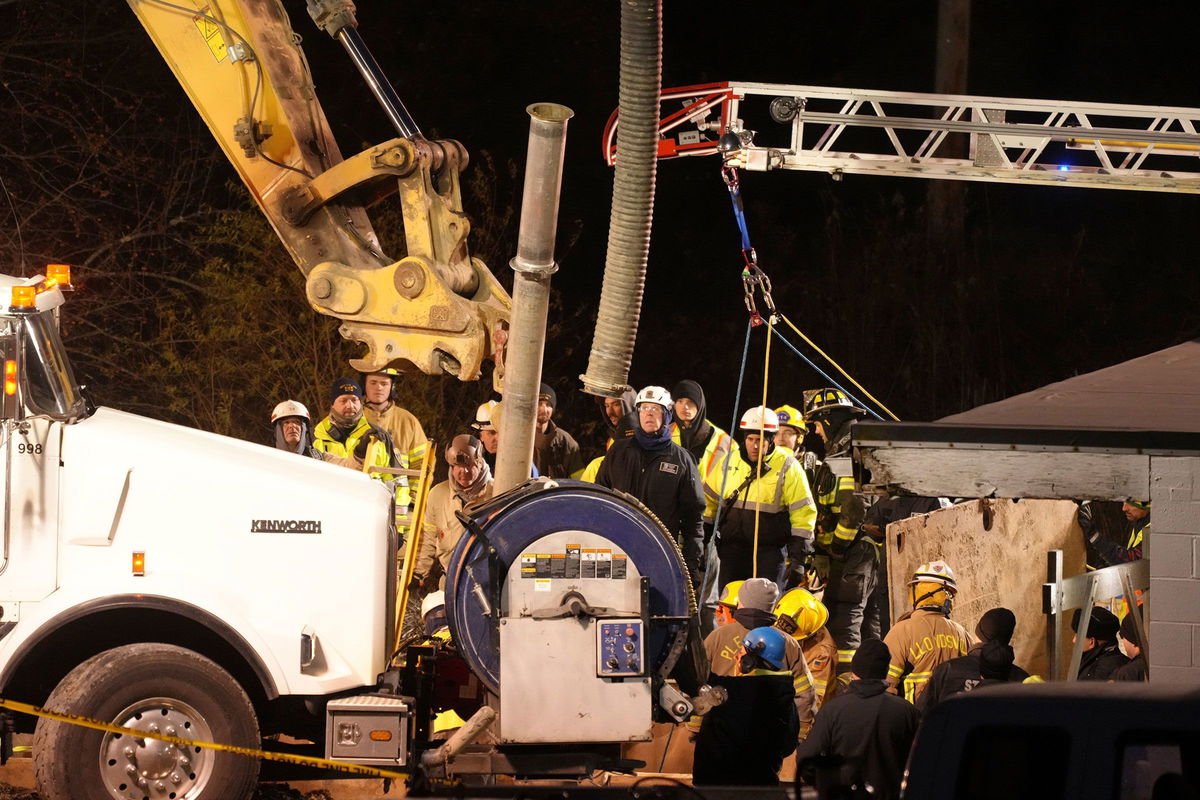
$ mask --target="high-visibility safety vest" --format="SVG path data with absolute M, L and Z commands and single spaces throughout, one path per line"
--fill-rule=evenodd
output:
M 756 467 L 742 459 L 738 447 L 729 451 L 729 456 L 719 458 L 704 482 L 706 506 L 704 520 L 710 522 L 715 520 L 723 482 L 726 499 L 738 492 L 732 508 L 765 514 L 788 513 L 791 536 L 812 537 L 817 514 L 816 508 L 804 470 L 791 452 L 777 447 L 767 456 L 761 476 L 756 477 Z M 728 475 L 723 474 L 728 460 Z
M 709 438 L 702 456 L 697 465 L 701 479 L 706 480 L 711 472 L 723 463 L 723 456 L 733 448 L 733 439 L 720 428 L 710 422 L 713 431 Z M 681 445 L 681 431 L 678 423 L 672 423 L 671 436 L 673 443 Z
M 354 429 L 340 442 L 331 435 L 332 421 L 327 417 L 315 426 L 313 446 L 316 450 L 345 458 L 353 458 L 355 450 L 361 440 L 370 432 L 372 427 L 364 413 L 359 419 Z M 367 457 L 369 466 L 407 468 L 407 457 L 403 454 L 395 454 L 399 463 L 393 464 L 390 449 L 385 441 L 379 440 L 368 448 Z M 369 473 L 373 477 L 380 480 L 396 480 L 396 501 L 398 506 L 407 506 L 411 498 L 407 478 L 394 476 L 383 473 Z

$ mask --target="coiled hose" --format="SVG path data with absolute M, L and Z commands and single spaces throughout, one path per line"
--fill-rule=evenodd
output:
M 661 0 L 621 0 L 621 22 L 619 108 L 613 196 L 604 277 L 597 321 L 586 374 L 580 376 L 587 393 L 615 398 L 628 389 L 628 377 L 638 326 L 651 233 L 657 154 L 662 47 L 661 24 Z

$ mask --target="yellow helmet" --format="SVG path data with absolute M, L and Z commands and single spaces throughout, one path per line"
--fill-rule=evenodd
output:
M 775 626 L 789 634 L 798 641 L 802 641 L 815 633 L 827 622 L 829 615 L 828 609 L 810 592 L 802 588 L 795 588 L 785 593 L 775 605 L 774 612 L 778 618 Z
M 776 409 L 775 412 L 778 418 L 778 424 L 782 426 L 786 425 L 794 428 L 799 431 L 803 431 L 805 427 L 805 421 L 802 412 L 796 407 L 789 405 L 783 405 Z
M 723 589 L 718 602 L 721 604 L 736 608 L 738 604 L 740 587 L 744 584 L 745 580 L 739 580 L 728 583 Z

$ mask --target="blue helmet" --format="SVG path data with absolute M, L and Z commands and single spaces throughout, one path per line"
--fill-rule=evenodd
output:
M 759 627 L 748 632 L 742 641 L 743 646 L 747 653 L 755 655 L 776 669 L 785 669 L 786 635 L 776 628 L 770 627 Z

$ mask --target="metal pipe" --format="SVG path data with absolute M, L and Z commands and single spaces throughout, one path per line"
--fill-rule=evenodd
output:
M 355 65 L 398 133 L 407 139 L 424 139 L 423 135 L 392 85 L 367 47 L 361 36 L 354 27 L 347 25 L 337 31 L 336 37 L 350 56 Z
M 552 103 L 536 103 L 526 109 L 531 119 L 517 253 L 510 263 L 514 273 L 513 301 L 501 414 L 494 493 L 499 494 L 529 479 L 535 439 L 537 399 L 541 378 L 550 290 L 550 277 L 557 269 L 554 253 L 567 124 L 575 112 L 564 106 Z
M 421 755 L 421 764 L 423 768 L 429 769 L 447 764 L 468 745 L 480 736 L 496 719 L 497 713 L 494 708 L 484 705 L 473 714 L 458 731 L 451 735 L 449 739 L 438 748 L 426 751 Z

